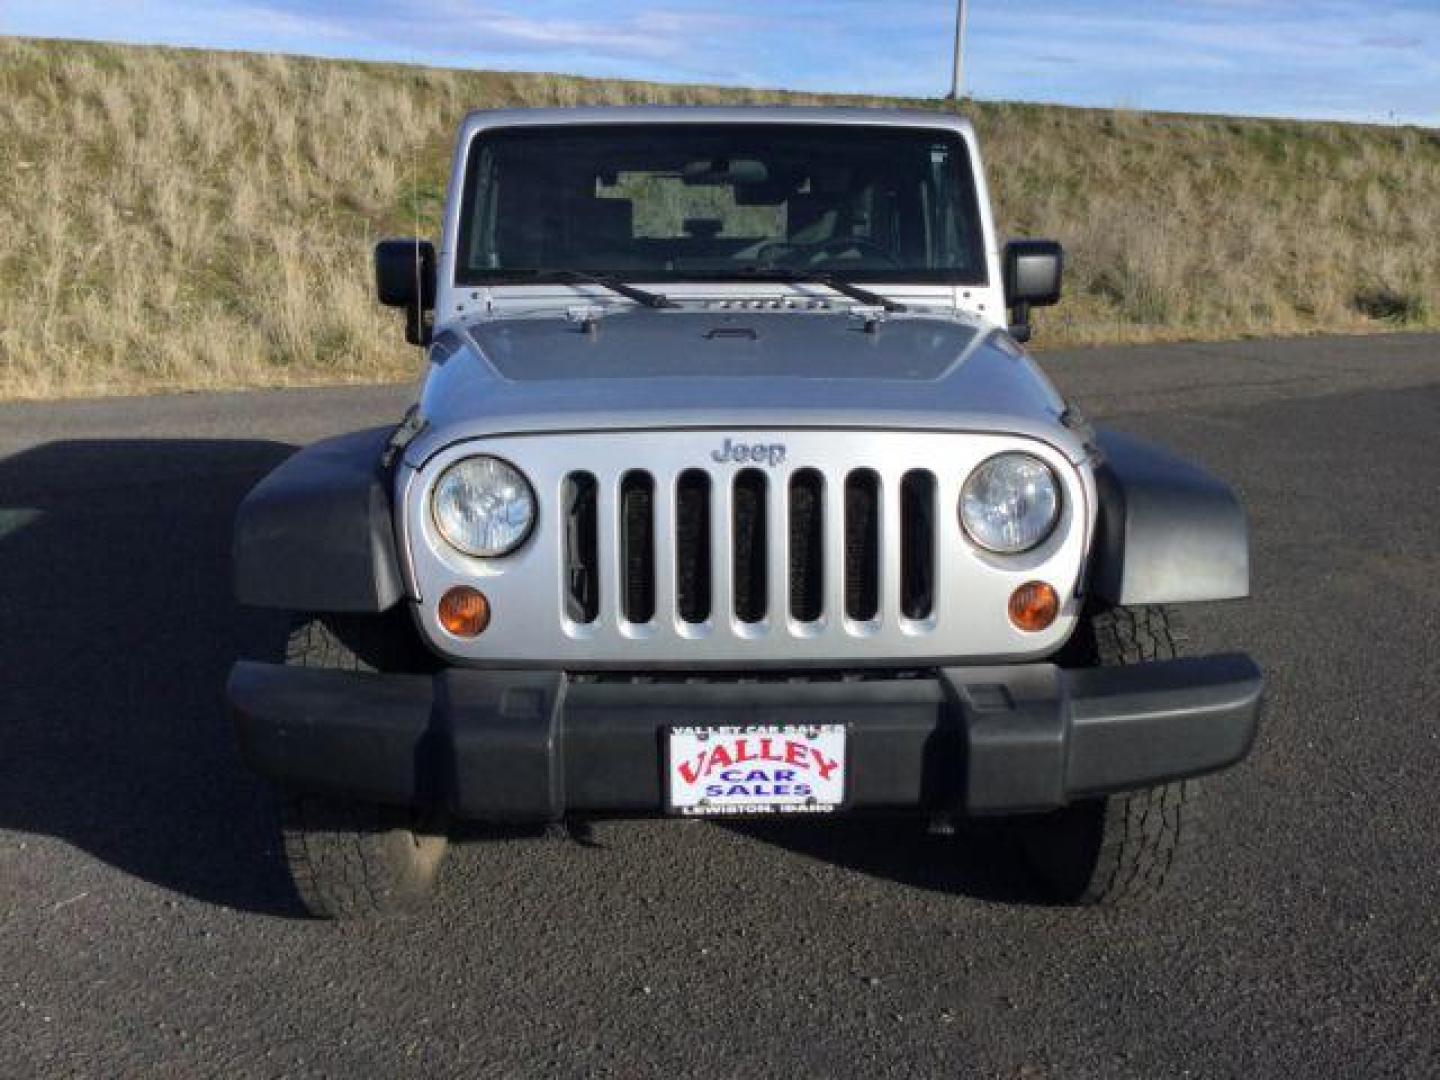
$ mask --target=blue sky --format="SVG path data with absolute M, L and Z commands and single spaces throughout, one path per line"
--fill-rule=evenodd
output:
M 948 90 L 954 0 L 396 0 L 111 0 L 0 0 L 0 33 L 185 45 L 389 60 L 458 67 L 555 71 L 588 75 L 936 97 Z M 970 0 L 967 90 L 979 97 L 1172 110 L 1416 123 L 1440 127 L 1440 0 Z

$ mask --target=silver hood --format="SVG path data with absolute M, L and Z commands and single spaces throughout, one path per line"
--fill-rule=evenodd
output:
M 963 316 L 897 313 L 872 326 L 840 304 L 825 310 L 737 310 L 712 304 L 660 310 L 626 307 L 584 325 L 555 312 L 474 320 L 448 329 L 436 345 L 419 404 L 428 427 L 407 449 L 406 460 L 417 466 L 440 448 L 465 439 L 503 434 L 630 429 L 786 429 L 825 428 L 1008 432 L 1043 439 L 1077 462 L 1086 455 L 1081 442 L 1058 421 L 1065 404 L 1031 360 L 1006 335 Z

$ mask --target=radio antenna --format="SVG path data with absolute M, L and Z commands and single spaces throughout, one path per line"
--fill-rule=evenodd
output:
M 964 78 L 963 55 L 967 16 L 967 0 L 957 0 L 952 77 L 952 83 L 949 100 L 959 102 L 962 93 Z
M 422 343 L 425 338 L 423 292 L 423 273 L 420 240 L 421 217 L 420 210 L 419 169 L 418 161 L 419 151 L 419 135 L 412 134 L 410 161 L 413 227 L 412 232 L 413 254 L 412 265 L 415 278 L 417 337 Z

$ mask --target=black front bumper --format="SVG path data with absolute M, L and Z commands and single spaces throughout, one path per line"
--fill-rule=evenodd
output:
M 227 690 L 244 758 L 257 772 L 282 786 L 385 803 L 444 806 L 459 817 L 490 821 L 547 822 L 570 816 L 653 815 L 664 813 L 664 736 L 669 726 L 845 724 L 848 731 L 846 808 L 987 814 L 1047 810 L 1080 798 L 1138 788 L 1220 770 L 1245 757 L 1257 731 L 1263 680 L 1253 661 L 1242 655 L 1224 655 L 1127 667 L 1070 671 L 1046 664 L 944 669 L 927 678 L 750 683 L 714 681 L 631 683 L 573 681 L 562 672 L 449 669 L 436 676 L 374 675 L 240 662 L 232 671 Z

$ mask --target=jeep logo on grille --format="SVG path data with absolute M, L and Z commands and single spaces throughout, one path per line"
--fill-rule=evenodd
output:
M 718 463 L 747 463 L 764 464 L 772 467 L 781 464 L 785 461 L 787 450 L 784 443 L 759 443 L 753 444 L 739 443 L 727 437 L 722 447 L 711 454 L 712 459 Z

